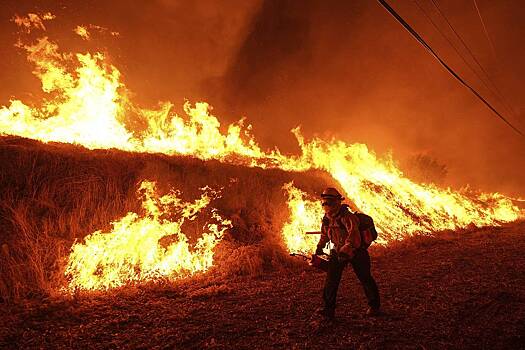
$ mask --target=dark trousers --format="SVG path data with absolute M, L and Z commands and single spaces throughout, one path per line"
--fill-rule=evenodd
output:
M 354 256 L 350 261 L 355 274 L 359 280 L 363 288 L 370 307 L 379 308 L 380 304 L 380 298 L 377 285 L 371 274 L 371 266 L 369 252 L 365 249 L 357 249 Z M 336 256 L 332 256 L 326 278 L 323 294 L 324 306 L 324 310 L 327 316 L 333 316 L 335 312 L 337 293 L 343 271 L 348 262 L 340 263 Z

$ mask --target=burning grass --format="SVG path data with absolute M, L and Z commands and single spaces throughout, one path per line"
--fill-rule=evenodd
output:
M 222 240 L 214 250 L 214 263 L 191 273 L 211 267 L 213 276 L 259 275 L 267 270 L 295 264 L 286 254 L 291 247 L 307 254 L 318 237 L 311 236 L 311 243 L 298 233 L 318 228 L 320 210 L 315 203 L 303 197 L 319 193 L 325 186 L 338 186 L 327 173 L 316 171 L 299 173 L 224 164 L 217 161 L 203 161 L 189 157 L 131 153 L 115 150 L 88 150 L 80 146 L 61 144 L 49 144 L 13 137 L 1 137 L 0 142 L 0 163 L 4 165 L 0 177 L 0 224 L 3 229 L 0 239 L 0 296 L 4 301 L 57 294 L 60 289 L 69 288 L 75 277 L 69 273 L 68 278 L 63 277 L 74 242 L 81 243 L 95 231 L 110 232 L 113 227 L 112 222 L 117 222 L 132 212 L 137 218 L 148 214 L 136 193 L 140 183 L 145 179 L 156 182 L 159 194 L 164 195 L 172 189 L 182 189 L 180 200 L 189 203 L 201 196 L 203 187 L 221 190 L 222 196 L 213 200 L 211 204 L 223 218 L 231 220 L 232 228 L 220 234 Z M 135 277 L 125 279 L 128 285 L 141 281 L 149 268 L 153 279 L 174 278 L 173 272 L 157 274 L 161 266 L 142 268 L 141 260 L 128 266 L 128 273 Z M 184 221 L 184 233 L 191 248 L 203 234 L 201 227 L 208 221 L 204 217 Z M 157 237 L 160 251 L 178 241 Z M 103 272 L 103 265 L 98 264 L 88 273 L 94 276 Z M 129 256 L 110 264 L 129 264 Z M 79 267 L 86 265 L 79 260 L 75 263 Z M 113 287 L 111 283 L 96 288 Z M 123 274 L 118 269 L 110 273 Z M 101 254 L 116 254 L 108 251 Z
M 263 150 L 243 120 L 224 126 L 211 112 L 211 107 L 205 102 L 185 103 L 183 116 L 176 115 L 172 102 L 161 102 L 152 110 L 138 105 L 122 81 L 120 71 L 100 52 L 64 52 L 53 39 L 40 33 L 38 38 L 28 37 L 30 29 L 46 30 L 38 16 L 15 21 L 23 29 L 17 47 L 24 51 L 42 85 L 43 99 L 32 104 L 15 99 L 0 107 L 0 135 L 15 135 L 47 142 L 61 142 L 81 145 L 93 151 L 81 147 L 40 143 L 6 137 L 1 140 L 0 162 L 5 166 L 0 176 L 2 226 L 0 294 L 5 299 L 50 292 L 66 286 L 70 289 L 101 289 L 161 278 L 171 279 L 207 270 L 216 262 L 214 270 L 223 274 L 257 274 L 271 266 L 283 264 L 287 251 L 312 253 L 317 237 L 304 237 L 300 232 L 317 230 L 321 209 L 313 193 L 328 185 L 338 187 L 353 201 L 353 205 L 374 217 L 382 244 L 402 239 L 418 233 L 462 229 L 470 225 L 495 226 L 516 220 L 521 213 L 510 199 L 497 193 L 466 193 L 410 181 L 390 158 L 379 157 L 364 144 L 349 144 L 341 140 L 305 139 L 297 127 L 293 132 L 299 144 L 300 154 L 287 156 L 276 150 Z M 136 188 L 152 187 L 142 201 L 135 198 Z M 62 278 L 69 249 L 77 239 L 80 244 L 75 245 L 67 263 L 68 282 Z M 202 192 L 203 187 L 224 193 L 220 199 Z M 180 195 L 168 194 L 172 190 L 181 190 Z
M 124 217 L 129 212 L 144 213 L 135 192 L 141 180 L 149 179 L 158 183 L 159 193 L 166 193 L 172 188 L 183 188 L 182 199 L 190 201 L 200 196 L 201 188 L 205 186 L 220 189 L 227 195 L 215 200 L 213 204 L 223 216 L 232 220 L 233 228 L 228 231 L 216 254 L 216 272 L 222 275 L 259 274 L 266 269 L 286 261 L 286 251 L 281 234 L 282 227 L 289 215 L 283 184 L 291 181 L 311 193 L 318 192 L 327 185 L 334 185 L 328 178 L 315 172 L 297 173 L 226 165 L 213 161 L 205 162 L 187 157 L 175 157 L 129 153 L 114 150 L 90 151 L 78 146 L 58 144 L 45 144 L 20 138 L 4 137 L 0 141 L 0 163 L 4 165 L 0 177 L 0 224 L 3 230 L 0 239 L 0 296 L 6 301 L 23 297 L 53 294 L 67 283 L 63 275 L 70 249 L 73 243 L 98 230 L 110 231 L 112 222 Z M 197 226 L 203 222 L 189 223 L 186 232 L 198 232 Z M 190 233 L 190 243 L 199 238 Z

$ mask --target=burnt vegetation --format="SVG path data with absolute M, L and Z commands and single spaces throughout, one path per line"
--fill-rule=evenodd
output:
M 0 142 L 0 226 L 0 295 L 3 312 L 0 316 L 0 347 L 11 348 L 216 348 L 288 349 L 479 348 L 525 348 L 525 260 L 522 253 L 525 248 L 524 223 L 513 223 L 500 228 L 477 228 L 409 238 L 386 247 L 372 246 L 373 273 L 379 284 L 384 304 L 384 315 L 373 319 L 364 316 L 366 305 L 360 286 L 352 273 L 345 272 L 340 292 L 336 323 L 314 335 L 309 326 L 310 317 L 319 304 L 324 275 L 288 255 L 279 232 L 289 215 L 282 184 L 292 181 L 298 187 L 312 194 L 334 184 L 330 177 L 320 172 L 295 173 L 227 165 L 214 161 L 206 162 L 187 157 L 129 153 L 113 150 L 90 151 L 80 146 L 41 143 L 16 137 L 1 137 Z M 215 266 L 207 273 L 175 281 L 160 281 L 128 286 L 105 292 L 62 294 L 58 290 L 67 284 L 63 272 L 69 249 L 74 242 L 97 230 L 110 229 L 110 223 L 131 211 L 140 213 L 140 201 L 136 196 L 137 184 L 143 179 L 155 180 L 162 194 L 173 188 L 181 189 L 184 200 L 196 199 L 204 185 L 222 190 L 223 196 L 211 203 L 223 215 L 233 221 L 233 227 L 216 249 Z

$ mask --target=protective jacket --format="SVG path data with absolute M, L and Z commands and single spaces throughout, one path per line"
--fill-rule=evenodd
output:
M 323 217 L 321 229 L 321 236 L 317 246 L 317 252 L 321 251 L 329 240 L 332 242 L 337 253 L 343 253 L 353 257 L 354 250 L 361 247 L 361 236 L 359 230 L 359 220 L 356 215 L 350 212 L 347 205 L 342 205 L 338 213 L 333 216 L 326 215 Z

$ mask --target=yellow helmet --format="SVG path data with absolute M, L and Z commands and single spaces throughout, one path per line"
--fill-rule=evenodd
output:
M 327 199 L 344 200 L 344 198 L 337 189 L 330 187 L 328 187 L 322 192 L 321 197 L 323 199 Z

